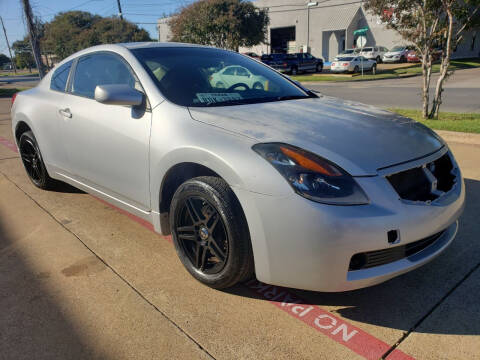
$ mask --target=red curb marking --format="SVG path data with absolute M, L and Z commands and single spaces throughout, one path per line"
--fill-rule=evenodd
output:
M 18 153 L 18 150 L 16 144 L 8 139 L 1 137 L 0 138 L 0 144 L 3 145 L 9 149 L 17 153 Z
M 351 350 L 367 359 L 375 360 L 380 358 L 390 349 L 390 345 L 382 341 L 327 311 L 315 305 L 310 305 L 305 301 L 295 295 L 287 289 L 272 285 L 262 283 L 255 279 L 242 284 L 251 290 L 261 295 L 268 301 L 288 314 L 310 326 L 340 344 L 345 346 Z M 147 221 L 109 203 L 95 196 L 91 195 L 95 199 L 123 214 L 171 243 L 172 239 L 171 236 L 161 236 L 155 232 L 152 224 Z M 414 360 L 414 358 L 396 349 L 386 358 L 390 360 Z M 0 144 L 5 146 L 14 152 L 18 152 L 16 145 L 6 138 L 0 137 Z
M 287 313 L 327 336 L 338 343 L 345 346 L 351 350 L 367 359 L 375 360 L 380 358 L 389 350 L 391 346 L 360 329 L 348 323 L 342 319 L 323 309 L 317 306 L 312 305 L 295 295 L 287 289 L 280 287 L 262 283 L 255 279 L 243 284 L 251 290 L 260 295 L 271 303 Z M 396 349 L 390 355 L 389 359 L 402 360 L 412 360 L 414 358 Z

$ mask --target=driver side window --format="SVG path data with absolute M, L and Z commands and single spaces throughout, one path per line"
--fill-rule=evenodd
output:
M 74 79 L 72 87 L 72 93 L 78 95 L 94 99 L 95 89 L 97 85 L 124 84 L 135 88 L 135 79 L 127 65 L 116 55 L 104 53 L 87 55 L 79 59 L 76 65 Z

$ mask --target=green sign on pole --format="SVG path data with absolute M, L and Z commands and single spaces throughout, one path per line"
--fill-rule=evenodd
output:
M 364 27 L 366 28 L 363 28 L 355 30 L 353 34 L 356 35 L 360 36 L 365 35 L 366 35 L 367 31 L 368 31 L 368 27 Z

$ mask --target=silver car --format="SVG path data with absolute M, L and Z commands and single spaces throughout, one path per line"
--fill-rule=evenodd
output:
M 425 264 L 443 251 L 453 240 L 457 231 L 457 220 L 464 206 L 465 189 L 458 165 L 445 142 L 426 127 L 409 119 L 376 108 L 313 93 L 266 66 L 234 52 L 185 44 L 137 43 L 98 46 L 81 51 L 64 60 L 34 88 L 18 94 L 12 106 L 13 130 L 25 169 L 34 184 L 42 189 L 53 188 L 62 181 L 91 193 L 152 223 L 155 230 L 164 235 L 172 234 L 177 253 L 188 271 L 198 280 L 214 288 L 225 288 L 254 275 L 265 283 L 321 291 L 345 291 L 379 283 Z M 244 83 L 217 88 L 208 81 L 211 74 L 226 66 L 242 66 L 252 74 L 266 78 L 264 89 L 251 88 Z
M 341 57 L 337 59 L 331 63 L 330 71 L 333 73 L 347 72 L 356 73 L 363 71 L 370 71 L 375 75 L 377 64 L 375 60 L 369 60 L 362 56 L 347 56 L 345 57 Z

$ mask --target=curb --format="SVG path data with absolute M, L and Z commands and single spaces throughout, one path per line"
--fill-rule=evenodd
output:
M 442 130 L 434 130 L 437 134 L 441 136 L 445 141 L 450 142 L 466 144 L 473 145 L 480 145 L 480 134 L 472 133 L 458 132 Z

